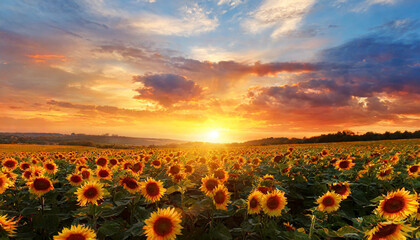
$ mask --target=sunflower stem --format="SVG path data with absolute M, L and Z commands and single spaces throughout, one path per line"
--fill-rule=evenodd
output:
M 314 229 L 315 220 L 315 216 L 313 213 L 311 220 L 311 224 L 309 234 L 309 235 L 310 240 Z
M 44 213 L 44 208 L 45 200 L 43 195 L 41 198 L 41 214 L 43 217 Z

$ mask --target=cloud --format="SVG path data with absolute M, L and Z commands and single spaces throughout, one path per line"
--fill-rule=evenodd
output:
M 270 28 L 272 38 L 277 38 L 298 28 L 298 26 L 315 2 L 315 0 L 284 0 L 280 1 L 276 0 L 265 0 L 255 11 L 250 14 L 250 17 L 243 22 L 242 27 L 246 30 L 252 33 L 257 33 Z
M 185 79 L 185 77 L 173 74 L 147 74 L 143 76 L 137 76 L 133 77 L 133 81 L 143 83 L 143 87 L 136 89 L 139 94 L 133 98 L 140 99 L 147 99 L 159 102 L 162 106 L 168 107 L 175 103 L 183 101 L 194 101 L 202 98 L 203 94 L 203 89 L 193 81 Z
M 420 116 L 420 108 L 414 106 L 420 103 L 420 69 L 414 65 L 420 61 L 420 40 L 404 41 L 399 41 L 384 38 L 380 35 L 371 35 L 366 37 L 353 40 L 339 46 L 325 50 L 319 55 L 320 61 L 318 71 L 303 74 L 296 79 L 297 83 L 278 86 L 258 87 L 251 88 L 247 94 L 248 102 L 244 103 L 238 107 L 238 111 L 259 120 L 263 120 L 273 124 L 285 124 L 290 127 L 295 126 L 306 127 L 320 125 L 338 128 L 345 126 L 365 126 L 385 121 L 398 125 L 410 124 L 419 120 Z
M 229 90 L 235 86 L 235 84 L 247 77 L 254 76 L 274 76 L 280 73 L 302 73 L 316 71 L 321 67 L 313 63 L 299 62 L 271 62 L 267 63 L 255 62 L 251 64 L 235 61 L 221 61 L 217 62 L 203 61 L 182 57 L 174 57 L 161 55 L 144 49 L 129 47 L 118 45 L 109 45 L 101 47 L 98 51 L 116 54 L 124 58 L 124 60 L 149 71 L 153 71 L 156 69 L 165 69 L 165 73 L 170 73 L 188 77 L 203 86 L 208 87 L 210 91 L 221 92 Z
M 351 9 L 356 12 L 361 12 L 366 11 L 371 7 L 375 5 L 392 5 L 400 1 L 401 0 L 366 0 L 358 4 L 355 8 Z
M 130 19 L 130 25 L 138 29 L 142 32 L 155 34 L 162 35 L 169 35 L 186 36 L 197 35 L 203 33 L 212 31 L 217 28 L 218 24 L 217 18 L 210 18 L 208 13 L 202 8 L 197 5 L 199 4 L 195 4 L 191 7 L 185 7 L 181 8 L 181 17 L 165 16 L 149 13 L 145 13 L 140 17 L 132 21 Z

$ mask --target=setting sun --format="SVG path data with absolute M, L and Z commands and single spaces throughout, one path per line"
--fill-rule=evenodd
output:
M 209 132 L 207 138 L 209 138 L 205 141 L 212 142 L 219 142 L 220 140 L 220 135 L 219 131 L 215 130 L 212 130 L 214 131 Z

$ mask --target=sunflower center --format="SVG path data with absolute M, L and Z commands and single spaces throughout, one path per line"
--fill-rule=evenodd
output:
M 335 202 L 334 198 L 330 197 L 332 196 L 328 196 L 326 197 L 322 200 L 322 204 L 327 207 L 332 206 L 333 206 Z
M 105 166 L 107 162 L 108 161 L 104 158 L 99 158 L 97 161 L 97 165 L 101 166 Z
M 338 194 L 342 195 L 346 193 L 347 189 L 345 185 L 337 184 L 339 185 L 333 185 L 331 188 L 332 190 Z
M 170 169 L 170 173 L 174 175 L 178 174 L 180 172 L 180 168 L 177 166 L 172 166 Z
M 250 202 L 250 208 L 252 208 L 253 209 L 258 207 L 258 201 L 255 197 L 251 199 Z
M 392 171 L 391 169 L 387 169 L 387 170 L 380 172 L 380 176 L 383 176 L 381 177 L 389 175 Z
M 218 186 L 218 181 L 213 179 L 211 179 L 207 181 L 205 185 L 206 187 L 209 191 L 213 191 L 214 188 Z
M 151 163 L 155 166 L 159 166 L 160 165 L 160 161 L 156 160 L 155 160 Z
M 137 163 L 133 165 L 132 170 L 134 172 L 138 172 L 142 170 L 142 167 L 140 163 Z
M 84 196 L 89 199 L 96 197 L 98 193 L 98 189 L 97 191 L 96 187 L 89 187 L 88 189 L 84 191 Z
M 30 167 L 28 163 L 25 163 L 21 165 L 22 170 L 25 170 L 29 168 Z
M 72 175 L 74 176 L 71 176 L 70 180 L 75 183 L 81 182 L 82 181 L 81 177 L 77 175 Z
M 90 172 L 88 171 L 83 171 L 82 174 L 83 179 L 88 179 L 90 176 Z
M 160 236 L 165 236 L 172 232 L 173 226 L 172 222 L 169 218 L 163 217 L 161 217 L 154 223 L 153 228 L 156 234 Z
M 115 159 L 111 159 L 110 162 L 111 165 L 116 165 L 117 164 L 117 160 Z
M 159 193 L 159 188 L 158 184 L 154 182 L 151 182 L 146 185 L 146 190 L 148 195 L 154 197 L 152 196 L 157 196 Z
M 188 165 L 186 165 L 185 168 L 185 172 L 189 173 L 192 172 L 192 167 Z
M 224 179 L 225 175 L 223 170 L 218 170 L 216 171 L 215 171 L 214 175 L 219 179 Z
M 139 186 L 138 185 L 135 180 L 134 180 L 130 178 L 129 179 L 125 179 L 125 181 L 124 182 L 127 187 L 131 189 L 135 189 Z
M 86 238 L 86 237 L 79 233 L 73 233 L 69 235 L 66 239 L 67 240 L 85 240 Z
M 409 171 L 412 173 L 414 173 L 418 171 L 419 167 L 420 166 L 413 166 L 409 168 Z
M 339 167 L 343 169 L 345 169 L 349 167 L 349 161 L 342 161 L 339 163 Z
M 279 162 L 283 159 L 282 158 L 281 156 L 275 156 L 273 160 L 274 160 L 274 162 L 278 163 Z
M 223 191 L 220 191 L 216 192 L 214 196 L 214 200 L 216 203 L 217 204 L 222 204 L 225 200 L 226 196 L 225 198 L 225 195 Z
M 32 173 L 31 171 L 25 171 L 23 175 L 24 175 L 25 178 L 29 179 L 31 177 Z
M 269 197 L 267 201 L 267 207 L 272 210 L 273 209 L 279 208 L 277 207 L 280 205 L 280 201 L 278 197 L 276 196 L 271 196 L 273 197 Z
M 106 170 L 101 170 L 99 171 L 99 175 L 101 178 L 105 178 L 109 176 L 109 172 Z
M 36 190 L 46 190 L 50 188 L 51 186 L 50 181 L 46 179 L 40 178 L 42 179 L 35 179 L 33 185 Z
M 5 166 L 9 168 L 12 168 L 17 164 L 13 161 L 6 161 L 4 165 Z
M 0 187 L 2 187 L 4 183 L 3 178 L 0 178 Z
M 383 226 L 374 234 L 373 239 L 381 239 L 388 236 L 392 234 L 396 231 L 398 225 L 394 224 L 388 224 L 390 225 Z
M 49 170 L 54 170 L 55 169 L 54 165 L 49 163 L 50 164 L 46 164 L 46 168 Z
M 400 211 L 404 208 L 405 204 L 404 198 L 400 197 L 401 196 L 397 196 L 386 200 L 384 207 L 384 211 L 385 211 L 388 213 L 395 213 Z

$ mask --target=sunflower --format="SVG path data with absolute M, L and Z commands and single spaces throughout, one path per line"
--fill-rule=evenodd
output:
M 218 179 L 214 177 L 210 176 L 206 176 L 206 177 L 202 179 L 202 184 L 200 188 L 200 190 L 206 194 L 207 196 L 211 196 L 212 195 L 215 188 L 220 184 Z
M 14 217 L 9 219 L 7 215 L 7 214 L 5 215 L 0 215 L 0 229 L 2 229 L 8 233 L 8 236 L 12 237 L 15 235 L 18 221 L 20 220 L 20 217 L 16 219 Z
M 223 169 L 218 169 L 214 171 L 214 177 L 218 178 L 221 183 L 222 181 L 222 183 L 227 181 L 229 177 L 229 175 L 227 171 Z
M 20 162 L 19 168 L 23 171 L 24 171 L 30 168 L 31 164 L 30 166 L 30 163 L 26 162 L 22 162 L 21 164 Z
M 11 185 L 12 187 L 14 183 L 8 178 L 6 174 L 0 174 L 0 194 L 4 193 L 6 189 L 10 187 Z
M 297 229 L 293 226 L 293 225 L 288 222 L 283 223 L 284 227 L 285 225 L 286 231 L 293 232 Z
M 185 164 L 184 169 L 185 174 L 191 175 L 194 171 L 194 168 L 190 165 L 186 165 Z
M 153 160 L 150 164 L 155 168 L 157 169 L 160 168 L 162 163 L 161 160 L 157 159 L 158 160 Z
M 263 176 L 262 179 L 264 181 L 274 181 L 275 179 L 273 175 L 267 174 Z
M 147 180 L 143 182 L 140 183 L 140 188 L 141 194 L 145 197 L 147 201 L 154 202 L 159 201 L 162 197 L 166 191 L 166 190 L 167 189 L 163 188 L 163 184 L 161 181 L 157 181 L 152 178 L 147 178 Z
M 330 187 L 330 189 L 341 196 L 342 200 L 346 199 L 350 194 L 351 193 L 350 186 L 347 182 L 343 182 L 345 183 L 333 183 Z
M 181 235 L 181 229 L 184 228 L 180 225 L 181 221 L 181 214 L 176 211 L 175 208 L 167 208 L 165 209 L 159 209 L 151 214 L 151 217 L 145 220 L 145 226 L 142 228 L 145 230 L 145 234 L 148 240 L 172 240 L 176 239 L 176 235 Z
M 337 169 L 342 171 L 343 170 L 348 170 L 352 168 L 355 164 L 354 162 L 349 159 L 344 159 L 342 160 L 338 160 L 336 163 L 336 167 Z
M 8 158 L 10 159 L 5 159 L 3 162 L 3 167 L 5 167 L 8 171 L 12 171 L 17 168 L 18 164 L 18 161 L 14 160 L 16 159 Z
M 49 191 L 54 189 L 53 185 L 51 181 L 48 177 L 40 176 L 39 177 L 35 177 L 26 183 L 29 187 L 29 191 L 33 194 L 37 195 L 39 197 L 48 192 Z
M 390 180 L 394 177 L 392 175 L 393 173 L 393 167 L 389 166 L 387 166 L 387 167 L 383 169 L 378 172 L 377 177 L 380 180 L 385 180 L 383 181 Z
M 341 200 L 342 200 L 341 195 L 337 194 L 338 193 L 328 191 L 327 193 L 317 199 L 317 201 L 318 205 L 319 203 L 318 210 L 327 212 L 328 213 L 335 211 L 339 209 Z
M 97 168 L 96 172 L 96 176 L 101 179 L 111 180 L 112 178 L 112 172 L 109 168 L 105 167 L 101 168 L 100 166 L 99 168 Z
M 107 158 L 103 157 L 99 157 L 96 161 L 96 164 L 101 167 L 105 167 L 108 163 L 108 162 Z
M 117 165 L 118 164 L 118 160 L 114 158 L 113 158 L 109 160 L 109 164 L 113 167 Z
M 57 166 L 54 162 L 50 161 L 52 162 L 45 162 L 43 165 L 43 166 L 45 170 L 48 174 L 55 174 L 57 171 Z
M 272 160 L 274 163 L 278 163 L 282 161 L 284 156 L 282 155 L 276 155 L 276 156 L 272 158 Z
M 83 179 L 81 175 L 77 174 L 73 173 L 75 174 L 69 174 L 67 177 L 67 179 L 72 186 L 78 186 L 82 184 L 84 180 Z
M 416 229 L 408 225 L 402 223 L 394 222 L 382 222 L 375 225 L 372 229 L 366 232 L 366 234 L 367 240 L 406 240 L 408 235 L 408 233 Z
M 388 193 L 383 200 L 380 201 L 379 205 L 376 210 L 380 216 L 390 221 L 397 221 L 402 220 L 413 214 L 415 214 L 419 205 L 417 201 L 417 197 L 415 195 L 411 195 L 410 192 L 403 188 L 393 192 Z
M 279 216 L 281 215 L 281 211 L 283 210 L 287 203 L 287 198 L 283 195 L 285 194 L 284 192 L 277 189 L 275 189 L 275 190 L 264 195 L 261 202 L 262 208 L 265 213 L 270 216 Z
M 92 181 L 90 182 L 86 182 L 83 186 L 79 187 L 75 193 L 80 206 L 85 206 L 89 204 L 87 203 L 91 203 L 97 205 L 99 200 L 100 202 L 103 198 L 103 191 L 102 184 L 96 181 Z
M 92 179 L 92 170 L 90 169 L 84 168 L 80 171 L 81 177 L 82 175 L 83 180 L 87 180 L 88 181 Z
M 177 174 L 181 173 L 182 168 L 181 167 L 179 164 L 175 164 L 171 166 L 170 166 L 168 170 L 168 175 L 173 176 L 177 175 Z
M 136 162 L 138 163 L 134 163 L 132 166 L 130 170 L 131 170 L 131 172 L 138 176 L 142 173 L 144 168 L 144 164 L 141 162 Z
M 258 214 L 261 210 L 261 199 L 263 195 L 261 192 L 256 190 L 257 191 L 252 192 L 248 197 L 248 203 L 247 201 L 248 209 L 248 214 Z
M 410 178 L 416 178 L 420 176 L 420 165 L 418 164 L 413 164 L 415 165 L 408 166 L 407 169 L 408 174 Z
M 212 198 L 213 196 L 213 201 L 216 207 L 216 209 L 227 210 L 227 205 L 230 201 L 230 194 L 228 191 L 228 190 L 223 184 L 219 184 L 214 190 L 213 193 Z
M 120 180 L 120 184 L 123 185 L 124 188 L 132 194 L 136 194 L 139 191 L 140 187 L 140 186 L 136 179 L 129 177 L 125 177 Z
M 73 225 L 69 228 L 64 228 L 59 234 L 54 236 L 52 240 L 96 240 L 96 235 L 94 231 L 88 227 L 87 227 L 80 225 L 74 226 L 76 225 Z

